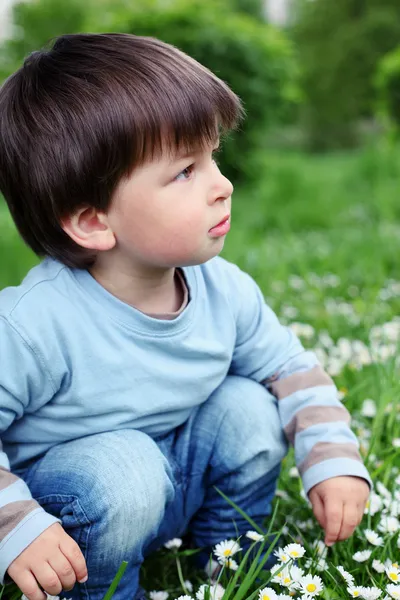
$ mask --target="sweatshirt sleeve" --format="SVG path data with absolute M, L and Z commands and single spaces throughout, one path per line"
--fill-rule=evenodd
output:
M 21 419 L 32 398 L 42 403 L 53 396 L 52 384 L 44 374 L 38 358 L 28 344 L 10 324 L 0 314 L 0 435 L 8 429 L 15 419 Z M 53 523 L 60 521 L 48 513 L 33 499 L 25 482 L 10 472 L 10 464 L 0 442 L 0 583 L 3 583 L 6 572 L 12 561 L 36 538 Z
M 356 476 L 364 478 L 372 488 L 371 479 L 359 453 L 359 442 L 350 427 L 350 414 L 338 399 L 337 389 L 329 375 L 323 370 L 315 354 L 304 349 L 299 340 L 289 328 L 280 324 L 275 314 L 266 304 L 260 290 L 251 277 L 239 271 L 240 289 L 236 293 L 240 301 L 236 313 L 237 334 L 231 369 L 232 373 L 253 378 L 266 386 L 276 398 L 282 426 L 288 440 L 294 447 L 296 464 L 306 493 L 316 484 L 335 476 Z

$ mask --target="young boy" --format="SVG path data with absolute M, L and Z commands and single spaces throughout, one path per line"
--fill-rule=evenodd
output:
M 358 444 L 349 427 L 349 414 L 337 399 L 336 387 L 315 359 L 265 304 L 260 290 L 249 276 L 219 257 L 230 226 L 232 185 L 220 172 L 213 157 L 221 135 L 236 125 L 242 113 L 239 99 L 219 78 L 177 49 L 156 39 L 120 34 L 80 34 L 60 36 L 50 50 L 34 52 L 0 90 L 0 187 L 23 239 L 45 261 L 31 270 L 21 285 L 0 292 L 0 428 L 4 450 L 0 455 L 0 580 L 8 573 L 30 600 L 44 600 L 43 589 L 54 596 L 67 589 L 72 599 L 101 600 L 123 559 L 130 563 L 114 598 L 120 600 L 139 597 L 139 569 L 144 557 L 169 539 L 189 531 L 197 547 L 206 547 L 246 532 L 247 522 L 223 500 L 214 487 L 218 487 L 260 525 L 269 511 L 287 441 L 294 443 L 298 468 L 328 545 L 348 537 L 360 521 L 369 491 L 369 476 L 358 453 Z

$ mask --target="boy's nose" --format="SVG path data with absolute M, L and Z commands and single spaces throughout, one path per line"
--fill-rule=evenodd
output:
M 213 201 L 223 200 L 227 200 L 232 194 L 234 189 L 233 185 L 230 180 L 226 177 L 219 171 L 217 178 L 212 194 Z

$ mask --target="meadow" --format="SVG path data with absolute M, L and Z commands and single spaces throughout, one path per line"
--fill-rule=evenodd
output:
M 279 554 L 278 571 L 258 570 L 255 563 L 242 557 L 233 541 L 228 542 L 230 562 L 225 560 L 217 582 L 210 583 L 206 576 L 193 568 L 189 549 L 178 541 L 156 553 L 143 567 L 143 584 L 153 600 L 184 598 L 237 600 L 258 598 L 265 600 L 320 597 L 326 600 L 359 597 L 369 600 L 400 597 L 400 392 L 398 350 L 400 338 L 400 200 L 400 148 L 385 140 L 378 140 L 358 151 L 314 156 L 290 150 L 266 150 L 260 158 L 256 183 L 238 186 L 234 192 L 232 227 L 227 239 L 223 255 L 249 272 L 259 283 L 267 301 L 283 321 L 294 328 L 306 346 L 314 349 L 339 388 L 340 397 L 353 416 L 352 426 L 360 441 L 362 455 L 370 471 L 375 486 L 363 521 L 351 538 L 328 549 L 321 542 L 323 535 L 302 492 L 291 452 L 283 463 L 273 521 L 266 520 L 266 530 L 253 535 L 255 549 L 268 546 L 263 534 L 281 532 L 274 549 Z M 4 205 L 0 204 L 0 288 L 17 283 L 37 260 L 18 238 Z M 13 586 L 0 590 L 3 600 L 16 600 L 21 594 Z

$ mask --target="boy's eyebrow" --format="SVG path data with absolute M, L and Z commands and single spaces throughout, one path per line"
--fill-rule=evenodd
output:
M 180 154 L 179 152 L 173 155 L 170 160 L 169 164 L 172 164 L 178 161 L 191 157 L 195 154 L 199 152 L 201 150 L 198 148 L 192 148 L 194 149 L 182 151 Z M 220 141 L 219 137 L 214 140 L 212 145 L 214 149 L 218 149 L 220 144 Z

